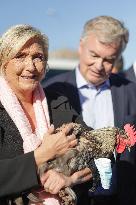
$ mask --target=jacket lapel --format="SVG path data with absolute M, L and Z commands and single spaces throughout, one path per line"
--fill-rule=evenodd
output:
M 111 76 L 110 78 L 111 92 L 113 105 L 114 117 L 114 122 L 115 126 L 120 127 L 121 127 L 124 121 L 125 112 L 124 114 L 125 107 L 123 106 L 125 106 L 124 101 L 125 103 L 125 96 L 124 89 L 121 89 L 120 83 L 119 79 L 116 79 L 116 76 Z
M 70 102 L 73 107 L 77 112 L 79 114 L 81 114 L 81 109 L 79 96 L 77 87 L 76 83 L 75 70 L 71 72 L 70 72 L 67 74 L 66 85 L 68 97 L 70 100 Z

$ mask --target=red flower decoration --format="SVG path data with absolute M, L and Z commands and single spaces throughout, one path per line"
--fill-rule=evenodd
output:
M 126 124 L 124 127 L 124 129 L 130 139 L 130 146 L 133 146 L 136 142 L 136 132 L 134 126 L 129 125 L 131 124 Z
M 121 136 L 118 135 L 118 139 L 117 142 L 118 140 L 116 148 L 117 153 L 121 153 L 125 150 L 126 146 L 126 144 L 124 140 Z
M 125 149 L 125 148 L 129 147 L 134 146 L 134 145 L 136 142 L 136 132 L 134 126 L 129 125 L 131 124 L 126 124 L 124 127 L 124 129 L 128 137 L 127 139 L 120 135 L 117 136 L 117 145 L 116 149 L 117 153 L 122 153 Z

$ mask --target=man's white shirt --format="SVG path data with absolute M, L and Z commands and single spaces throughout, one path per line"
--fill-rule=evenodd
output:
M 113 106 L 109 80 L 108 80 L 100 86 L 97 88 L 93 85 L 85 80 L 81 74 L 78 67 L 76 69 L 76 81 L 79 95 L 81 107 L 82 109 L 82 114 L 84 122 L 90 127 L 95 128 L 93 129 L 101 128 L 109 126 L 114 126 L 114 119 Z

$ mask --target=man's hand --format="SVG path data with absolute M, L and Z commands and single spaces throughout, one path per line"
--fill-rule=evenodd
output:
M 69 177 L 64 175 L 61 173 L 59 173 L 54 170 L 50 170 L 45 173 L 44 174 L 41 178 L 41 182 L 44 187 L 47 193 L 48 192 L 49 192 L 53 194 L 57 194 L 62 188 L 70 186 L 74 186 L 74 185 L 83 183 L 90 180 L 92 178 L 92 174 L 89 168 L 86 168 L 82 170 L 74 173 L 73 175 Z
M 74 185 L 83 183 L 90 180 L 92 177 L 92 173 L 90 169 L 88 168 L 86 168 L 81 170 L 77 172 L 76 172 L 71 176 L 71 180 L 72 184 L 70 185 Z

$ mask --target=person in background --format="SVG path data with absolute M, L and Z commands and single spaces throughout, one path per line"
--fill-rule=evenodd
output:
M 48 204 L 45 198 L 46 193 L 56 194 L 61 188 L 85 182 L 91 179 L 91 171 L 87 168 L 75 173 L 71 176 L 68 177 L 53 170 L 47 171 L 41 179 L 38 177 L 37 170 L 40 165 L 44 162 L 47 162 L 55 157 L 64 153 L 71 147 L 76 145 L 77 141 L 73 135 L 68 134 L 73 127 L 69 126 L 55 135 L 53 129 L 65 122 L 75 122 L 79 120 L 78 115 L 71 108 L 68 101 L 65 97 L 58 98 L 54 95 L 48 97 L 42 88 L 40 82 L 46 72 L 46 68 L 48 59 L 48 40 L 47 36 L 42 34 L 39 30 L 30 25 L 17 25 L 8 29 L 0 38 L 0 121 L 0 166 L 5 165 L 0 171 L 0 191 L 0 204 L 9 205 L 15 204 L 18 197 L 20 198 L 22 204 L 27 205 L 29 202 L 27 196 L 31 190 L 30 189 L 42 184 L 46 190 L 43 194 L 43 199 L 40 192 L 40 196 L 44 203 Z M 59 204 L 58 200 L 54 198 L 57 204 Z M 51 97 L 57 98 L 53 101 Z M 13 178 L 13 171 L 15 171 L 15 175 Z M 3 168 L 8 169 L 9 173 Z M 4 173 L 5 171 L 5 176 L 2 180 Z M 64 117 L 65 112 L 68 114 Z M 54 126 L 50 126 L 53 122 Z M 9 170 L 8 166 L 12 166 Z M 25 172 L 29 170 L 29 174 Z M 20 168 L 20 163 L 23 163 Z M 29 168 L 25 169 L 27 165 Z M 20 180 L 21 175 L 22 175 L 22 179 Z M 53 197 L 52 194 L 50 201 Z
M 136 124 L 136 85 L 128 80 L 123 78 L 117 74 L 111 74 L 114 66 L 122 54 L 128 42 L 129 33 L 128 30 L 121 21 L 110 16 L 99 16 L 87 21 L 84 26 L 80 41 L 78 50 L 79 56 L 79 63 L 75 69 L 75 70 L 57 76 L 47 81 L 44 86 L 50 91 L 54 89 L 68 97 L 73 107 L 82 118 L 87 125 L 95 129 L 110 126 L 122 127 L 124 124 L 128 123 Z M 130 204 L 136 204 L 136 178 L 134 173 L 135 169 L 136 157 L 135 146 L 130 151 L 113 157 L 116 158 L 117 172 L 117 192 L 109 193 L 109 196 L 103 195 L 93 197 L 93 204 L 101 205 Z M 113 184 L 115 181 L 113 177 Z
M 112 73 L 118 73 L 122 71 L 124 66 L 124 61 L 123 56 L 120 56 L 119 58 L 115 63 L 112 70 Z

